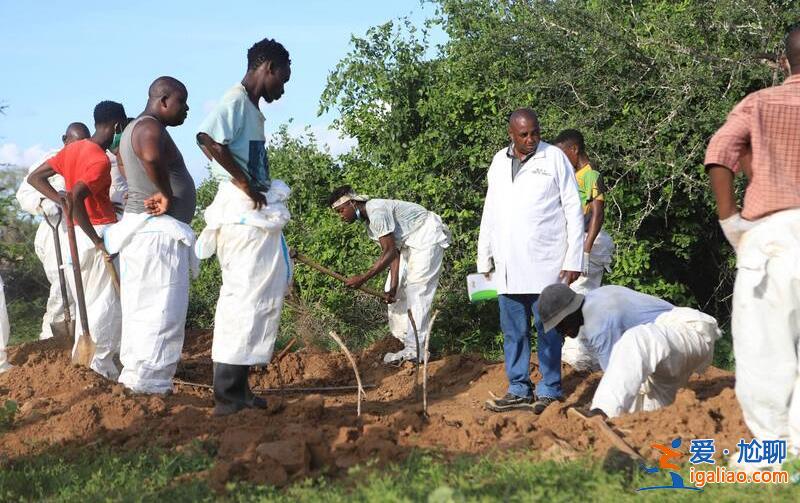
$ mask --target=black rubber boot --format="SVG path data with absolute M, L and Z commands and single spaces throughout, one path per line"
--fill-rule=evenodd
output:
M 243 365 L 234 365 L 214 362 L 213 390 L 215 405 L 213 412 L 213 416 L 223 416 L 233 414 L 246 407 L 247 389 L 247 375 L 249 366 Z
M 247 367 L 247 372 L 245 376 L 246 395 L 245 396 L 245 406 L 249 408 L 262 409 L 267 409 L 267 401 L 263 398 L 255 395 L 250 388 L 248 379 L 250 367 Z

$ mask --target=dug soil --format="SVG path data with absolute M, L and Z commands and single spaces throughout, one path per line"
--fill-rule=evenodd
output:
M 178 450 L 205 448 L 215 456 L 215 465 L 205 475 L 217 488 L 233 478 L 282 485 L 299 478 L 320 473 L 335 475 L 358 463 L 396 461 L 415 448 L 434 449 L 449 455 L 487 453 L 516 449 L 538 454 L 547 459 L 566 459 L 588 455 L 608 459 L 619 454 L 602 432 L 566 411 L 571 406 L 588 406 L 602 374 L 577 372 L 565 365 L 562 369 L 566 399 L 549 407 L 541 416 L 522 411 L 500 415 L 486 411 L 482 405 L 492 394 L 503 395 L 506 381 L 502 363 L 490 362 L 476 355 L 450 355 L 430 362 L 428 372 L 428 416 L 422 414 L 421 390 L 412 363 L 398 369 L 382 364 L 382 355 L 399 347 L 395 339 L 387 338 L 354 355 L 364 384 L 369 386 L 358 417 L 355 391 L 315 393 L 285 393 L 287 389 L 355 385 L 354 375 L 346 356 L 340 353 L 327 353 L 304 349 L 287 355 L 279 362 L 252 372 L 250 383 L 268 399 L 268 410 L 245 410 L 229 417 L 213 418 L 210 388 L 179 384 L 168 397 L 134 395 L 85 368 L 71 365 L 68 351 L 46 340 L 10 348 L 10 360 L 16 367 L 0 376 L 0 401 L 13 398 L 20 406 L 12 427 L 0 435 L 0 465 L 56 448 L 61 452 L 99 445 L 129 450 L 152 446 Z M 735 396 L 733 374 L 711 367 L 703 376 L 695 376 L 673 405 L 658 411 L 625 416 L 609 422 L 613 429 L 646 459 L 656 459 L 660 453 L 650 446 L 655 442 L 667 444 L 677 436 L 685 440 L 681 450 L 687 452 L 690 438 L 715 438 L 717 450 L 735 452 L 738 439 L 750 437 Z M 211 385 L 210 332 L 192 332 L 187 334 L 177 380 Z M 534 380 L 539 379 L 536 361 L 531 364 Z

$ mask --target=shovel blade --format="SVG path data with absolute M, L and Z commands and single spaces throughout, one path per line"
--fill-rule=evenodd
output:
M 89 335 L 84 333 L 79 337 L 72 356 L 72 363 L 88 367 L 89 367 L 94 356 L 95 350 L 95 344 Z
M 74 320 L 70 322 L 65 321 L 51 322 L 50 327 L 54 338 L 61 340 L 67 340 L 70 344 L 74 341 L 74 337 L 76 324 Z

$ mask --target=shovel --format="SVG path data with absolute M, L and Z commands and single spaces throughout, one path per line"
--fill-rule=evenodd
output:
M 62 197 L 61 200 L 62 207 L 66 209 L 66 224 L 76 289 L 76 300 L 83 329 L 81 334 L 78 338 L 72 357 L 72 363 L 85 366 L 89 366 L 94 356 L 95 350 L 95 344 L 92 340 L 90 335 L 81 272 L 79 256 L 76 239 L 74 224 L 72 216 L 71 194 L 67 192 L 67 198 Z
M 343 283 L 346 281 L 346 277 L 316 262 L 307 257 L 293 250 L 289 253 L 291 258 L 306 265 Z M 363 285 L 357 288 L 363 292 L 383 300 L 387 298 L 386 294 Z
M 51 330 L 54 338 L 60 341 L 65 341 L 74 342 L 75 332 L 75 320 L 72 319 L 69 304 L 68 295 L 63 263 L 60 239 L 58 228 L 61 223 L 62 217 L 62 212 L 59 207 L 56 223 L 54 225 L 49 219 L 47 214 L 43 213 L 44 219 L 53 232 L 58 270 L 59 280 L 63 302 L 64 316 L 64 321 L 55 321 L 50 323 Z

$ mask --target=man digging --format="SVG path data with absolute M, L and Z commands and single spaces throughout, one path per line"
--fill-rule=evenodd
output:
M 423 362 L 425 356 L 417 354 L 417 337 L 420 350 L 429 336 L 431 308 L 438 284 L 444 251 L 450 245 L 450 231 L 438 215 L 417 204 L 404 201 L 387 199 L 372 199 L 355 193 L 348 184 L 335 189 L 329 197 L 328 204 L 346 223 L 361 222 L 365 224 L 368 236 L 381 246 L 381 255 L 366 272 L 348 278 L 345 285 L 356 289 L 389 267 L 385 290 L 387 295 L 389 326 L 392 335 L 405 345 L 400 352 L 385 354 L 383 362 L 388 363 L 401 363 L 407 360 Z M 415 323 L 417 335 L 408 315 L 410 309 Z
M 52 229 L 43 218 L 37 229 L 34 244 L 35 253 L 41 262 L 50 286 L 46 307 L 42 322 L 42 327 L 39 338 L 46 339 L 53 337 L 51 323 L 64 321 L 65 312 L 64 307 L 65 300 L 62 295 L 58 266 Z M 54 223 L 60 211 L 59 205 L 45 197 L 24 179 L 16 194 L 16 198 L 23 210 L 34 216 L 44 215 Z M 65 146 L 77 141 L 89 138 L 91 134 L 87 126 L 79 121 L 70 124 L 61 138 Z M 64 180 L 60 175 L 56 174 L 49 179 L 50 184 L 58 191 L 64 191 Z M 49 159 L 56 155 L 58 151 L 51 151 L 44 158 L 30 167 L 29 174 Z M 62 236 L 62 245 L 67 242 L 63 216 L 57 232 Z M 74 302 L 67 289 L 68 295 L 69 309 L 71 313 L 76 313 Z M 65 247 L 62 255 L 69 255 Z

